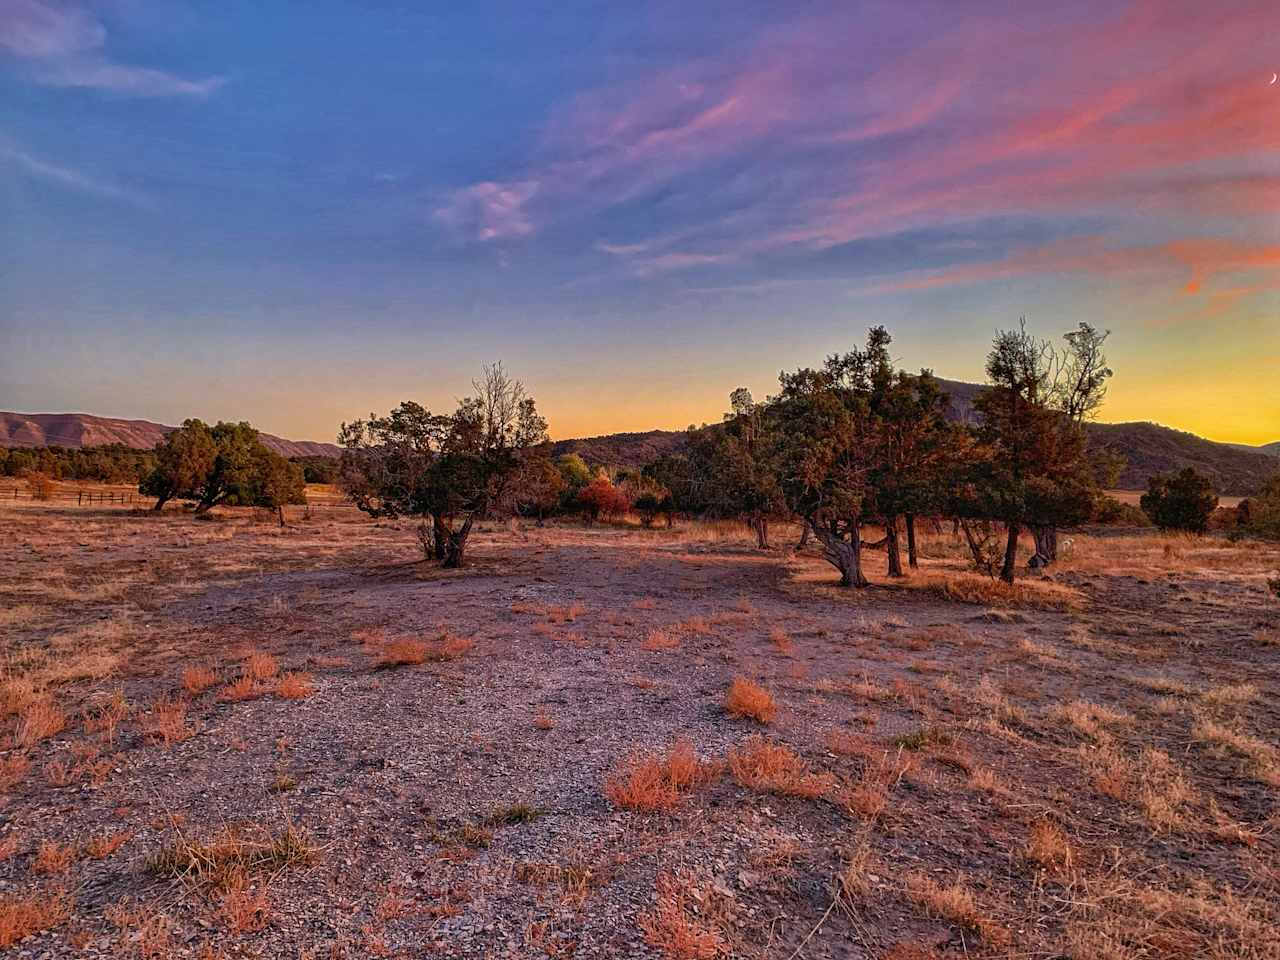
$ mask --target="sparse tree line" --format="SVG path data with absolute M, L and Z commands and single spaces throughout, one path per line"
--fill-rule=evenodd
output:
M 1084 426 L 1099 410 L 1111 375 L 1103 350 L 1108 334 L 1082 322 L 1057 345 L 1029 334 L 1024 325 L 997 334 L 987 361 L 988 383 L 977 398 L 978 425 L 961 425 L 948 417 L 948 399 L 929 370 L 910 373 L 894 366 L 890 337 L 884 327 L 871 328 L 862 348 L 828 358 L 822 366 L 781 374 L 777 394 L 757 403 L 745 389 L 734 390 L 722 425 L 690 433 L 686 453 L 659 458 L 639 471 L 594 471 L 577 455 L 549 457 L 544 422 L 521 384 L 493 366 L 452 414 L 435 414 L 409 401 L 387 414 L 342 425 L 339 483 L 358 508 L 374 516 L 420 518 L 424 550 L 447 566 L 462 565 L 468 536 L 477 518 L 500 514 L 543 517 L 578 512 L 589 522 L 635 512 L 645 526 L 682 516 L 733 518 L 748 523 L 762 549 L 770 546 L 770 523 L 799 520 L 847 586 L 865 586 L 864 551 L 883 548 L 890 577 L 918 564 L 916 534 L 920 520 L 949 521 L 968 546 L 975 566 L 1010 583 L 1016 575 L 1019 538 L 1027 532 L 1035 543 L 1029 566 L 1042 569 L 1056 562 L 1058 530 L 1090 522 L 1149 522 L 1166 529 L 1204 529 L 1196 514 L 1209 500 L 1186 507 L 1187 476 L 1156 477 L 1140 511 L 1103 495 L 1123 464 L 1087 448 Z M 1253 510 L 1270 518 L 1264 496 Z M 1280 500 L 1280 480 L 1268 495 Z

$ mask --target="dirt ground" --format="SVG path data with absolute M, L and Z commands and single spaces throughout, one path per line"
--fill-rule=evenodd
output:
M 374 522 L 347 508 L 322 509 L 285 527 L 243 510 L 200 521 L 187 512 L 20 502 L 0 505 L 0 954 L 24 957 L 292 957 L 723 957 L 1280 958 L 1280 600 L 1268 588 L 1280 548 L 1135 534 L 1070 535 L 1054 574 L 1008 589 L 969 572 L 947 529 L 925 536 L 921 569 L 896 584 L 883 578 L 883 554 L 869 554 L 872 589 L 843 592 L 817 554 L 793 551 L 794 530 L 774 531 L 783 548 L 760 552 L 736 527 L 489 524 L 475 536 L 470 569 L 449 573 L 419 563 L 413 524 Z

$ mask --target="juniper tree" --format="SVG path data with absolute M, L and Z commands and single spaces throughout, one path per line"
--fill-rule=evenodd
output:
M 338 482 L 356 507 L 373 516 L 412 516 L 431 523 L 422 540 L 444 567 L 461 567 L 473 523 L 506 495 L 530 449 L 546 441 L 546 424 L 520 383 L 509 378 L 500 364 L 485 368 L 482 379 L 472 382 L 477 394 L 462 401 L 451 415 L 434 414 L 421 405 L 407 400 L 384 417 L 373 416 L 342 425 L 338 440 L 344 447 Z

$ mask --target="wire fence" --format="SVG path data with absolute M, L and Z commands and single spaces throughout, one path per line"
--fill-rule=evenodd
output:
M 93 488 L 58 489 L 44 493 L 36 493 L 23 486 L 0 487 L 0 503 L 16 501 L 31 501 L 84 506 L 115 506 L 145 508 L 154 507 L 157 498 L 145 496 L 129 490 Z M 347 507 L 352 505 L 340 496 L 320 494 L 307 496 L 305 504 L 289 505 L 301 507 L 327 509 Z

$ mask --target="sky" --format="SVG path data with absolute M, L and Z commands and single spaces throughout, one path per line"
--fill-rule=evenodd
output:
M 447 410 L 487 362 L 499 360 L 528 386 L 558 438 L 718 421 L 735 386 L 765 397 L 779 374 L 857 345 L 869 325 L 887 325 L 901 366 L 978 382 L 993 334 L 1025 318 L 1032 333 L 1056 338 L 1083 320 L 1106 330 L 1114 376 L 1102 420 L 1151 420 L 1227 442 L 1280 440 L 1280 81 L 1280 10 L 1272 0 L 1033 3 L 990 0 L 601 2 L 399 3 L 0 0 L 0 409 L 153 419 L 242 419 L 287 438 L 332 440 L 339 424 L 409 399 Z

